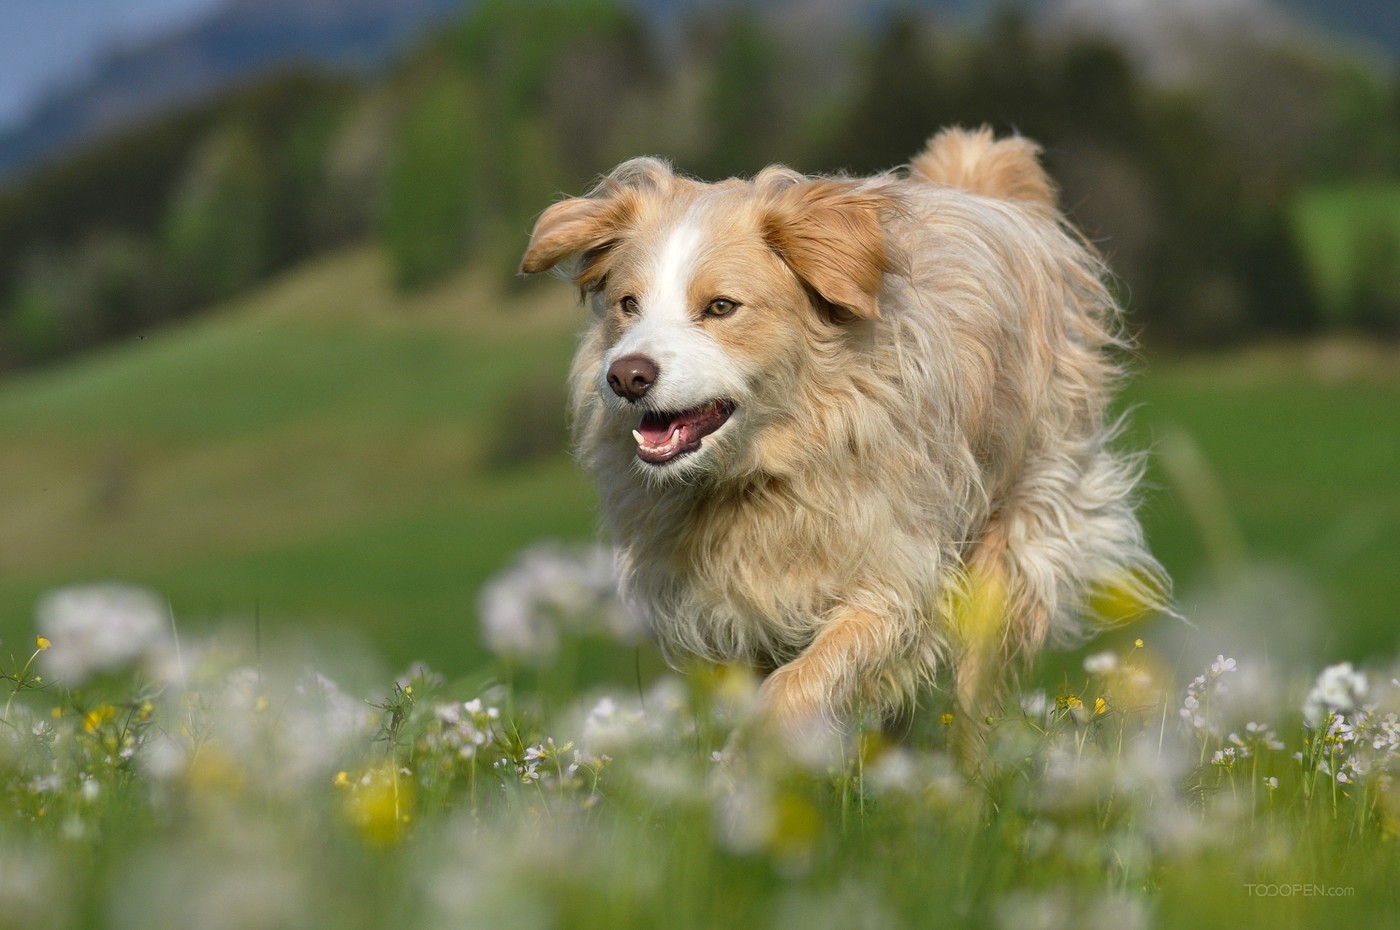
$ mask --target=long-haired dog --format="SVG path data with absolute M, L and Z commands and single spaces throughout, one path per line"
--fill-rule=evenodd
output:
M 572 373 L 572 400 L 581 459 L 597 478 L 604 520 L 618 547 L 624 594 L 643 615 L 668 661 L 692 656 L 769 671 L 760 693 L 768 716 L 793 731 L 815 720 L 837 725 L 868 709 L 891 716 L 908 709 L 944 665 L 951 666 L 961 718 L 979 721 L 998 682 L 1047 643 L 1065 643 L 1090 627 L 1097 601 L 1160 606 L 1167 585 L 1133 514 L 1139 461 L 1111 449 L 1110 395 L 1118 376 L 1119 316 L 1101 261 L 1060 215 L 1034 144 L 1022 138 L 995 139 L 986 131 L 944 130 L 904 170 L 867 178 L 809 177 L 779 166 L 712 185 L 676 175 L 664 161 L 643 157 L 622 163 L 587 195 L 555 203 L 540 216 L 520 267 L 529 274 L 563 265 L 594 311 Z

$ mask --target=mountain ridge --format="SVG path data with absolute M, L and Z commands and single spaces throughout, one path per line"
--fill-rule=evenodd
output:
M 463 0 L 396 0 L 392 5 L 369 0 L 232 0 L 207 16 L 180 26 L 168 33 L 110 51 L 93 69 L 47 95 L 21 122 L 0 134 L 0 182 L 15 177 L 48 156 L 70 150 L 115 129 L 283 67 L 310 63 L 350 73 L 368 73 L 380 68 L 428 26 L 464 9 Z

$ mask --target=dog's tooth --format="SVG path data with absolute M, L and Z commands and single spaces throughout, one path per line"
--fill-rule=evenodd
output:
M 644 443 L 644 438 L 639 430 L 634 429 L 632 432 L 632 435 L 636 441 L 639 446 Z

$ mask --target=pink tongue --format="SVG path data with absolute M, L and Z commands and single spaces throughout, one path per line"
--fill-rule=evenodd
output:
M 653 446 L 661 444 L 668 440 L 675 425 L 684 425 L 685 420 L 683 416 L 678 416 L 673 420 L 669 417 L 665 417 L 651 413 L 647 413 L 640 423 L 639 430 L 647 444 Z

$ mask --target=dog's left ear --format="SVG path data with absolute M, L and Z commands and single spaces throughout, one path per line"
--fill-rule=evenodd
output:
M 888 195 L 878 190 L 860 186 L 857 181 L 831 180 L 804 180 L 781 187 L 769 196 L 761 219 L 764 239 L 792 270 L 827 301 L 862 319 L 879 318 L 878 299 L 884 274 L 890 267 L 880 213 L 892 206 Z

